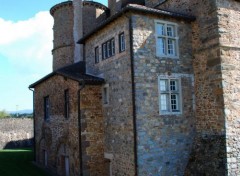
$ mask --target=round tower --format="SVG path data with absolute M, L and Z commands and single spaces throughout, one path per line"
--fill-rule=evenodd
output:
M 53 47 L 52 53 L 53 55 L 53 71 L 65 66 L 69 65 L 74 63 L 74 41 L 73 32 L 74 20 L 73 5 L 72 1 L 67 1 L 61 3 L 54 6 L 50 9 L 50 12 L 54 19 L 53 34 L 54 34 Z

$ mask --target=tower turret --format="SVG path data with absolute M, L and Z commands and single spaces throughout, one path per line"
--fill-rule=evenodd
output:
M 54 34 L 53 47 L 52 53 L 53 55 L 53 70 L 56 70 L 67 65 L 74 63 L 74 45 L 73 28 L 74 24 L 73 17 L 74 16 L 73 9 L 73 5 L 72 1 L 68 1 L 60 3 L 54 6 L 50 9 L 50 12 L 54 19 L 53 34 Z

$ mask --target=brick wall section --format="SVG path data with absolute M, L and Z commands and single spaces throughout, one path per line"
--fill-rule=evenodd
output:
M 194 127 L 195 117 L 193 111 L 193 93 L 193 77 L 192 58 L 193 60 L 191 41 L 191 24 L 181 21 L 177 21 L 173 19 L 156 16 L 149 16 L 141 14 L 137 15 L 133 15 L 133 37 L 135 80 L 136 94 L 137 122 L 137 128 L 138 162 L 138 174 L 142 176 L 155 175 L 182 175 L 187 164 L 194 136 Z M 183 107 L 181 115 L 159 115 L 158 75 L 165 74 L 181 74 L 182 94 L 183 99 L 182 101 Z M 179 59 L 163 58 L 156 56 L 155 24 L 154 20 L 164 20 L 170 22 L 178 23 L 179 43 L 179 49 L 180 55 Z
M 220 44 L 221 64 L 222 77 L 223 93 L 225 110 L 224 110 L 226 121 L 226 137 L 227 155 L 228 175 L 233 176 L 240 175 L 240 123 L 239 119 L 240 109 L 239 103 L 240 105 L 240 70 L 239 66 L 240 56 L 240 27 L 239 23 L 240 19 L 240 2 L 233 0 L 220 0 L 217 1 L 219 25 Z
M 99 176 L 101 175 L 103 176 L 108 174 L 105 173 L 104 152 L 104 144 L 103 146 L 104 139 L 104 135 L 102 105 L 102 86 L 86 86 L 81 92 L 81 105 L 80 103 L 81 111 L 81 116 L 82 134 L 82 138 L 81 142 L 82 142 L 83 175 Z
M 80 166 L 79 161 L 79 149 L 78 116 L 78 99 L 77 92 L 79 87 L 77 82 L 72 81 L 64 78 L 60 76 L 53 76 L 47 80 L 43 83 L 35 87 L 35 105 L 34 103 L 35 111 L 35 116 L 36 138 L 37 164 L 44 165 L 43 157 L 44 155 L 43 150 L 46 150 L 48 154 L 48 164 L 47 168 L 54 172 L 57 171 L 57 174 L 61 175 L 64 174 L 64 166 L 62 160 L 62 156 L 69 156 L 70 168 L 70 175 L 79 175 L 79 170 Z M 70 101 L 70 115 L 69 119 L 65 119 L 64 114 L 64 89 L 69 89 Z M 49 95 L 50 107 L 50 118 L 48 121 L 44 121 L 44 97 Z
M 53 32 L 54 36 L 53 45 L 53 52 L 52 50 L 53 56 L 53 70 L 57 70 L 57 69 L 70 64 L 74 63 L 74 56 L 73 58 L 74 52 L 74 48 L 73 27 L 74 22 L 73 19 L 73 7 L 71 2 L 69 2 L 68 5 L 63 6 L 59 8 L 55 11 L 53 15 L 54 21 Z
M 104 132 L 105 136 L 104 145 L 104 152 L 113 154 L 112 167 L 113 175 L 124 176 L 131 176 L 135 174 L 134 159 L 134 149 L 133 126 L 132 106 L 131 75 L 130 63 L 129 32 L 129 25 L 127 17 L 123 16 L 107 26 L 102 30 L 99 31 L 87 41 L 85 46 L 86 56 L 86 64 L 87 72 L 96 75 L 103 76 L 107 84 L 109 84 L 109 105 L 103 106 L 104 126 Z M 102 61 L 102 44 L 115 36 L 115 55 Z M 121 32 L 125 32 L 126 44 L 126 51 L 119 53 L 118 36 Z M 100 63 L 96 64 L 94 62 L 94 48 L 99 45 L 100 55 Z
M 26 147 L 31 147 L 33 144 L 33 119 L 23 118 L 9 118 L 5 119 L 0 119 L 0 149 Z

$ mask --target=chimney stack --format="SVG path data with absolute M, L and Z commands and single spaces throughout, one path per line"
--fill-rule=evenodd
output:
M 83 34 L 83 30 L 82 7 L 82 0 L 73 0 L 74 17 L 73 34 L 75 46 L 74 51 L 74 61 L 75 63 L 81 61 L 83 61 L 83 54 L 82 45 L 77 44 L 77 42 L 81 37 L 82 39 Z

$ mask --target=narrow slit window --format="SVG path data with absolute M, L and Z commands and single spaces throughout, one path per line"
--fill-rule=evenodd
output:
M 45 97 L 44 98 L 44 119 L 45 121 L 49 120 L 50 116 L 50 109 L 49 96 Z
M 95 47 L 95 63 L 99 63 L 99 47 Z
M 69 117 L 69 106 L 70 108 L 69 101 L 69 90 L 68 89 L 64 91 L 65 106 L 64 108 L 65 110 L 65 118 L 68 119 Z
M 107 85 L 103 87 L 103 103 L 104 105 L 108 105 L 109 103 L 109 86 Z

